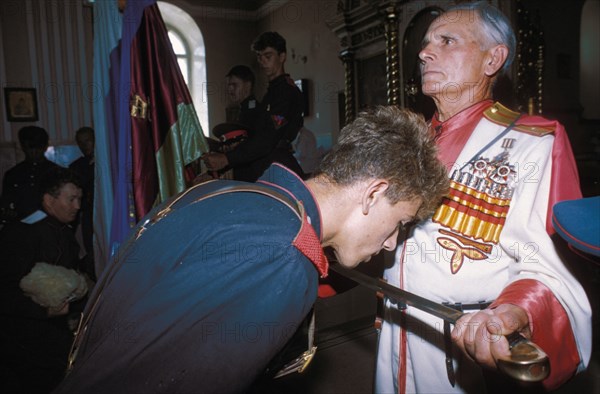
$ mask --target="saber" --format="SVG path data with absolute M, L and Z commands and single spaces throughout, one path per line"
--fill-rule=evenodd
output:
M 506 336 L 509 343 L 510 357 L 497 359 L 498 368 L 507 375 L 517 380 L 525 382 L 539 382 L 546 378 L 550 372 L 549 360 L 545 352 L 538 346 L 521 335 L 517 331 Z M 382 293 L 391 300 L 408 305 L 426 312 L 454 325 L 464 313 L 393 286 L 383 281 L 379 280 L 355 270 L 348 269 L 338 264 L 330 264 L 330 269 L 347 278 L 372 290 Z

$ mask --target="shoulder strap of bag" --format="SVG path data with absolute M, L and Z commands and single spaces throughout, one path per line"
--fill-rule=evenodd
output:
M 102 275 L 101 282 L 95 285 L 100 287 L 94 292 L 94 298 L 87 301 L 91 306 L 85 315 L 81 314 L 69 355 L 67 369 L 67 374 L 72 370 L 77 354 L 78 349 L 84 338 L 88 325 L 96 310 L 96 308 L 106 285 L 114 275 L 123 262 L 116 257 L 112 264 L 107 268 L 109 271 Z M 267 187 L 254 184 L 244 184 L 242 185 L 227 185 L 207 193 L 192 202 L 196 203 L 221 195 L 230 193 L 241 192 L 258 193 L 272 198 L 280 202 L 288 207 L 303 221 L 304 209 L 302 204 L 283 194 Z M 208 183 L 203 183 L 188 189 L 182 193 L 164 208 L 148 219 L 137 230 L 135 236 L 129 238 L 127 242 L 122 246 L 123 251 L 127 250 L 143 233 L 150 226 L 161 220 L 171 212 L 176 209 L 176 204 L 185 196 L 195 189 Z M 126 253 L 118 253 L 122 256 Z M 218 181 L 210 181 L 209 183 Z

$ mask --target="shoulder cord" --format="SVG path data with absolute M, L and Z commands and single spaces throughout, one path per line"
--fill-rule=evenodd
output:
M 110 266 L 107 273 L 103 277 L 98 289 L 95 293 L 95 298 L 88 301 L 92 303 L 88 313 L 84 317 L 83 312 L 80 317 L 79 322 L 69 354 L 66 375 L 72 370 L 78 351 L 87 330 L 88 325 L 95 312 L 104 288 L 122 264 L 117 257 Z M 253 184 L 246 184 L 242 185 L 227 185 L 206 194 L 191 202 L 196 203 L 219 195 L 236 192 L 247 192 L 256 193 L 268 196 L 275 199 L 287 206 L 294 211 L 302 222 L 304 214 L 304 209 L 302 205 L 281 193 L 266 187 Z M 173 206 L 185 196 L 198 187 L 216 181 L 212 181 L 191 187 L 182 193 L 163 209 L 156 213 L 151 219 L 147 219 L 144 223 L 137 231 L 135 236 L 130 236 L 126 243 L 119 250 L 126 251 L 134 241 L 138 239 L 146 229 L 146 224 L 153 224 L 159 221 L 173 210 Z M 311 341 L 309 337 L 309 346 Z M 119 253 L 123 255 L 126 253 Z
M 460 169 L 461 171 L 468 165 L 473 161 L 477 159 L 480 155 L 495 143 L 501 138 L 507 134 L 515 125 L 517 121 L 521 118 L 522 114 L 523 113 L 519 113 L 517 117 L 499 134 L 470 158 Z

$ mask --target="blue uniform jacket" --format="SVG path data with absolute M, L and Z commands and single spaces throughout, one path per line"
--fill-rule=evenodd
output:
M 173 209 L 158 221 L 146 224 L 146 229 L 135 242 L 121 248 L 112 263 L 117 269 L 107 268 L 108 279 L 89 323 L 72 370 L 56 392 L 63 393 L 228 393 L 243 392 L 281 349 L 310 310 L 317 296 L 319 273 L 307 255 L 311 255 L 311 248 L 297 247 L 300 233 L 313 232 L 312 253 L 316 242 L 321 256 L 320 274 L 326 274 L 326 262 L 320 248 L 321 220 L 317 205 L 304 183 L 294 174 L 282 166 L 272 165 L 259 182 L 284 194 L 289 192 L 302 203 L 309 218 L 302 222 L 293 210 L 273 198 L 256 193 L 236 192 L 194 202 L 208 191 L 229 184 L 241 184 L 234 181 L 215 181 L 195 188 L 173 205 Z M 151 219 L 165 204 L 147 215 Z M 87 310 L 93 308 L 94 294 Z

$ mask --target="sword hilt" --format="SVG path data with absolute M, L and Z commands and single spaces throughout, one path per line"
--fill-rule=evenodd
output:
M 500 371 L 517 380 L 524 382 L 539 382 L 545 379 L 550 373 L 550 365 L 548 357 L 542 349 L 534 343 L 527 339 L 517 332 L 514 332 L 506 336 L 509 343 L 509 348 L 511 353 L 509 357 L 502 357 L 497 360 L 497 364 Z

